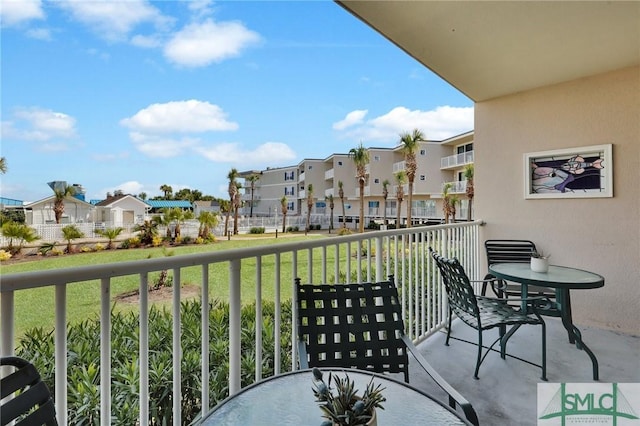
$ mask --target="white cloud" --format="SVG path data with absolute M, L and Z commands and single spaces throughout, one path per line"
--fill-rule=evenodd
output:
M 347 114 L 344 119 L 333 124 L 333 130 L 343 130 L 354 125 L 362 123 L 364 118 L 368 112 L 368 110 L 356 110 Z
M 139 24 L 150 22 L 159 27 L 165 26 L 173 20 L 164 16 L 146 0 L 129 0 L 127 1 L 59 1 L 54 4 L 68 11 L 77 20 L 88 26 L 99 35 L 112 41 L 124 39 Z
M 41 0 L 2 0 L 0 11 L 0 22 L 2 22 L 2 26 L 11 26 L 20 24 L 31 20 L 44 18 L 44 14 Z
M 51 41 L 52 39 L 51 32 L 49 29 L 45 28 L 34 28 L 36 29 L 31 29 L 26 32 L 26 33 L 28 37 L 40 40 L 47 41 Z
M 169 158 L 178 156 L 187 152 L 191 148 L 197 145 L 199 141 L 196 139 L 163 137 L 136 132 L 131 132 L 130 137 L 135 147 L 141 152 L 149 157 L 164 158 Z
M 22 108 L 17 109 L 13 112 L 12 119 L 2 122 L 2 139 L 13 139 L 39 141 L 48 141 L 55 138 L 69 139 L 76 135 L 75 123 L 76 119 L 66 114 L 36 107 Z
M 121 190 L 125 194 L 131 194 L 136 195 L 144 191 L 144 186 L 142 183 L 135 181 L 129 181 L 118 185 L 110 192 L 115 192 L 115 190 Z
M 239 143 L 223 143 L 208 147 L 196 147 L 195 151 L 199 153 L 211 161 L 224 163 L 241 164 L 245 166 L 261 165 L 268 164 L 272 166 L 287 164 L 296 158 L 296 154 L 288 145 L 278 142 L 267 142 L 252 149 L 243 149 Z
M 397 107 L 385 114 L 360 123 L 356 126 L 352 125 L 339 128 L 335 125 L 347 122 L 351 114 L 357 113 L 362 111 L 354 111 L 348 114 L 346 118 L 332 126 L 337 130 L 344 130 L 342 137 L 359 141 L 363 141 L 367 144 L 371 142 L 381 142 L 396 146 L 399 142 L 399 134 L 417 128 L 423 131 L 428 140 L 441 140 L 472 130 L 474 126 L 474 113 L 473 107 L 461 107 L 441 106 L 429 111 L 411 110 L 404 107 Z M 354 116 L 358 119 L 358 113 Z
M 165 45 L 164 54 L 167 59 L 176 64 L 189 67 L 206 66 L 214 62 L 218 62 L 239 55 L 241 50 L 251 45 L 258 43 L 261 39 L 258 34 L 246 28 L 241 22 L 223 22 L 217 23 L 209 18 L 203 22 L 189 24 L 180 31 L 174 34 L 172 39 Z
M 156 35 L 145 36 L 141 35 L 136 35 L 131 38 L 131 44 L 138 47 L 145 48 L 156 48 L 162 46 L 162 40 Z
M 121 120 L 122 125 L 136 131 L 147 133 L 172 133 L 176 132 L 187 133 L 196 133 L 210 131 L 226 131 L 238 129 L 238 124 L 227 120 L 227 115 L 219 106 L 198 100 L 190 100 L 186 101 L 175 101 L 162 104 L 153 104 L 137 112 L 134 116 Z

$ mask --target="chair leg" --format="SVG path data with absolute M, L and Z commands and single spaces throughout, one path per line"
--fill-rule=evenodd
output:
M 547 381 L 546 372 L 546 324 L 542 319 L 542 324 L 541 322 L 542 328 L 542 375 L 541 379 L 544 381 Z
M 452 313 L 451 309 L 448 309 L 448 318 L 447 335 L 445 343 L 446 346 L 449 346 L 450 335 L 451 331 L 452 319 Z
M 564 301 L 565 305 L 562 309 L 566 309 L 566 315 L 568 319 L 571 326 L 573 326 L 572 317 L 571 306 L 570 293 L 568 289 L 566 292 Z M 573 334 L 569 333 L 568 332 L 569 342 L 571 344 L 575 344 L 575 338 Z
M 477 360 L 474 375 L 474 379 L 479 379 L 478 374 L 481 361 L 482 357 L 482 347 L 483 349 L 482 340 L 482 330 L 478 329 L 478 347 Z

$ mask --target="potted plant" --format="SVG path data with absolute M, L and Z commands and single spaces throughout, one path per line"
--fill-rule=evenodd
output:
M 548 261 L 550 255 L 546 255 L 541 251 L 533 251 L 531 255 L 531 270 L 535 272 L 544 273 L 548 271 L 549 264 Z
M 335 388 L 331 388 L 332 374 L 329 374 L 329 380 L 325 383 L 322 372 L 317 368 L 313 368 L 314 385 L 313 389 L 314 395 L 322 411 L 322 417 L 327 418 L 321 426 L 353 426 L 357 425 L 376 426 L 376 408 L 384 409 L 381 404 L 387 399 L 382 395 L 383 388 L 379 384 L 374 387 L 373 377 L 360 397 L 354 383 L 346 373 L 344 378 L 333 375 L 333 381 Z

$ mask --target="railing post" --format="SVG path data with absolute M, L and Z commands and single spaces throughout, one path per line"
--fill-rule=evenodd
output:
M 209 264 L 202 264 L 201 307 L 201 355 L 202 363 L 201 367 L 202 383 L 201 397 L 202 401 L 202 412 L 207 413 L 210 407 L 209 396 L 209 367 L 210 359 L 209 350 L 210 346 L 209 341 L 209 283 Z
M 139 351 L 140 387 L 140 398 L 139 405 L 140 409 L 139 422 L 140 426 L 148 426 L 149 422 L 149 322 L 148 299 L 148 274 L 143 272 L 140 276 L 139 292 L 140 296 L 139 302 L 140 318 Z
M 176 267 L 173 271 L 173 341 L 172 345 L 173 351 L 173 426 L 181 426 L 182 421 L 181 414 L 182 403 L 181 392 L 181 361 L 182 357 L 181 336 L 181 290 L 180 269 Z
M 67 356 L 66 323 L 66 283 L 56 285 L 55 290 L 55 339 L 55 391 L 56 411 L 58 424 L 63 425 L 67 425 Z
M 100 421 L 102 426 L 109 426 L 111 423 L 111 312 L 110 305 L 111 301 L 110 294 L 110 281 L 108 277 L 101 280 L 101 311 L 100 332 L 101 336 L 100 341 L 100 407 L 101 405 Z
M 229 264 L 229 303 L 230 307 L 229 320 L 229 392 L 230 396 L 238 392 L 241 387 L 241 293 L 240 295 L 241 279 L 240 275 L 241 269 L 241 260 L 237 259 L 232 259 Z
M 15 316 L 14 307 L 14 291 L 9 291 L 2 294 L 0 301 L 0 321 L 2 325 L 0 330 L 1 338 L 0 356 L 12 356 L 14 353 L 14 347 L 15 331 L 14 320 Z

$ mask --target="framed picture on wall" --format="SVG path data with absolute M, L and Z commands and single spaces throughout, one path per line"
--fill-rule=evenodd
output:
M 613 196 L 612 166 L 612 144 L 598 145 L 538 152 L 524 154 L 525 190 L 525 198 L 529 199 L 550 198 L 596 198 Z

